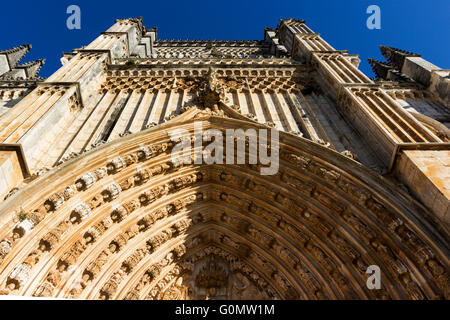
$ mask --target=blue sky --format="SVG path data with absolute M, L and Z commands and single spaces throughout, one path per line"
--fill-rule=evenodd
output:
M 32 43 L 33 49 L 22 62 L 44 57 L 48 60 L 40 75 L 45 77 L 50 75 L 60 67 L 61 53 L 86 45 L 113 24 L 115 19 L 142 16 L 146 27 L 158 26 L 158 39 L 221 39 L 254 40 L 263 38 L 263 31 L 266 26 L 275 28 L 281 18 L 305 19 L 309 27 L 322 35 L 324 39 L 337 49 L 345 49 L 354 54 L 360 54 L 362 62 L 361 69 L 371 77 L 372 73 L 366 58 L 382 59 L 377 45 L 389 45 L 422 54 L 424 58 L 444 69 L 450 69 L 450 0 L 349 0 L 345 1 L 327 0 L 304 1 L 300 0 L 268 0 L 250 1 L 243 0 L 201 1 L 154 1 L 150 0 L 140 1 L 104 1 L 100 0 L 80 1 L 3 1 L 0 16 L 0 25 L 3 32 L 0 42 L 0 50 L 25 43 Z M 66 26 L 67 16 L 66 9 L 71 3 L 81 7 L 81 30 L 69 30 Z M 381 8 L 381 30 L 369 30 L 366 26 L 366 21 L 369 16 L 366 12 L 367 7 L 374 4 Z

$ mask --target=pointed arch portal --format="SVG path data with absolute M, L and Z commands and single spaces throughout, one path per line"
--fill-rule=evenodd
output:
M 258 123 L 220 116 L 193 108 L 180 116 L 156 127 L 105 144 L 65 163 L 47 175 L 34 181 L 2 204 L 0 236 L 0 289 L 8 294 L 96 299 L 397 299 L 421 299 L 448 298 L 448 252 L 446 235 L 425 208 L 386 179 L 375 175 L 358 163 L 330 149 L 297 136 L 280 132 L 280 160 L 278 174 L 271 176 L 260 176 L 260 165 L 175 165 L 171 160 L 171 151 L 175 143 L 170 140 L 168 133 L 172 128 L 183 128 L 192 134 L 195 121 L 201 121 L 204 129 L 260 128 Z M 366 269 L 372 264 L 381 268 L 381 290 L 368 290 Z

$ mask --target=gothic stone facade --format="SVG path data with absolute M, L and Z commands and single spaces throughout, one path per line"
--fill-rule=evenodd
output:
M 87 46 L 62 55 L 63 66 L 45 81 L 35 81 L 16 95 L 0 118 L 0 294 L 93 299 L 449 299 L 450 140 L 450 70 L 442 70 L 414 54 L 390 47 L 381 47 L 386 62 L 370 60 L 378 79 L 372 80 L 358 70 L 359 56 L 335 49 L 301 20 L 283 19 L 276 29 L 265 28 L 263 41 L 189 41 L 157 40 L 157 28 L 146 30 L 140 18 L 121 19 Z M 184 165 L 170 161 L 174 144 L 167 132 L 180 127 L 192 133 L 199 120 L 205 129 L 275 128 L 280 134 L 280 168 L 275 176 L 260 176 L 260 165 Z M 371 290 L 366 286 L 367 268 L 373 264 L 381 268 L 381 290 Z M 0 59 L 14 60 L 12 53 L 0 52 Z M 11 89 L 0 88 L 1 96 L 11 98 Z M 13 74 L 10 62 L 2 73 Z

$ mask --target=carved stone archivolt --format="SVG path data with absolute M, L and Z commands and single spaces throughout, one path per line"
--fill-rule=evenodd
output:
M 181 165 L 171 161 L 171 151 L 175 143 L 170 141 L 166 131 L 173 127 L 183 127 L 193 132 L 193 120 L 183 120 L 179 124 L 176 120 L 167 123 L 109 144 L 81 155 L 77 160 L 62 164 L 58 171 L 37 179 L 16 193 L 14 203 L 22 199 L 21 221 L 10 219 L 20 210 L 7 200 L 1 206 L 1 210 L 12 214 L 2 215 L 0 234 L 0 289 L 10 294 L 95 299 L 422 299 L 449 298 L 448 253 L 445 248 L 447 234 L 438 227 L 424 209 L 408 195 L 397 190 L 396 197 L 390 191 L 394 186 L 360 167 L 353 161 L 334 151 L 296 136 L 280 133 L 280 170 L 270 178 L 259 175 L 261 165 Z M 239 127 L 240 121 L 206 115 L 202 119 L 204 128 L 224 129 Z M 382 272 L 382 289 L 370 291 L 366 286 L 368 265 L 379 265 Z M 208 90 L 215 90 L 214 76 L 204 87 Z M 425 219 L 420 222 L 417 218 L 419 214 Z M 248 126 L 259 126 L 248 121 Z

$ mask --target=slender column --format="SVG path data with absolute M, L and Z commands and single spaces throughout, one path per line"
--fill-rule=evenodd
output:
M 178 94 L 175 90 L 171 90 L 169 93 L 169 96 L 166 109 L 164 114 L 164 118 L 169 117 L 171 116 L 172 112 L 176 110 L 177 106 L 177 98 Z
M 95 129 L 88 140 L 86 141 L 85 148 L 102 140 L 103 136 L 102 136 L 108 123 L 112 121 L 111 118 L 113 113 L 120 105 L 126 98 L 128 94 L 123 92 L 118 92 L 120 93 L 115 94 L 112 102 L 108 106 L 107 102 L 105 105 L 101 104 L 105 107 L 107 111 L 100 114 L 99 113 L 99 117 L 101 117 L 101 121 L 97 122 L 98 123 Z
M 287 97 L 288 100 L 292 106 L 292 110 L 297 122 L 301 124 L 303 133 L 305 133 L 305 136 L 313 141 L 317 141 L 321 138 L 317 134 L 309 118 L 309 116 L 300 103 L 296 95 L 292 94 L 288 94 Z
M 22 122 L 18 122 L 17 125 L 10 128 L 10 135 L 3 141 L 6 143 L 17 143 L 30 128 L 53 106 L 55 102 L 59 100 L 63 94 L 60 90 L 51 94 L 50 99 L 45 99 L 45 102 L 37 108 L 34 111 L 31 116 L 26 119 L 26 120 Z
M 138 132 L 143 129 L 145 118 L 146 113 L 150 107 L 153 96 L 153 93 L 149 90 L 145 91 L 145 92 L 141 102 L 139 105 L 135 115 L 130 126 L 129 131 L 133 133 Z
M 184 90 L 180 93 L 180 103 L 178 104 L 176 109 L 175 112 L 177 115 L 179 114 L 182 107 L 183 107 L 187 100 L 187 92 L 188 91 Z
M 263 92 L 258 92 L 256 95 L 255 93 L 258 103 L 257 107 L 253 102 L 253 98 L 251 101 L 250 99 L 251 106 L 258 122 L 263 123 L 264 123 L 269 120 L 269 121 L 273 121 L 272 120 L 268 114 L 268 108 L 266 104 L 265 97 L 264 99 L 265 93 Z
M 119 116 L 119 118 L 116 123 L 108 139 L 110 141 L 117 139 L 121 133 L 124 133 L 129 122 L 134 109 L 137 107 L 139 100 L 142 95 L 140 91 L 134 90 L 131 95 L 122 111 Z
M 239 90 L 235 90 L 237 91 L 233 92 L 233 96 L 234 98 L 235 104 L 239 106 L 242 113 L 242 114 L 246 115 L 250 113 L 252 113 L 251 112 L 247 106 L 246 104 L 242 103 L 240 98 L 240 94 Z
M 276 128 L 279 130 L 284 130 L 283 124 L 282 124 L 277 111 L 277 107 L 274 104 L 273 100 L 272 99 L 272 95 L 276 93 L 275 92 L 271 92 L 263 95 L 264 102 L 267 107 L 267 113 L 270 117 L 270 121 L 275 124 Z
M 160 90 L 158 90 L 156 94 L 156 96 L 151 108 L 151 112 L 147 123 L 146 125 L 153 123 L 158 123 L 159 121 L 159 117 L 161 110 L 160 104 L 162 94 Z
M 69 154 L 72 152 L 80 152 L 86 148 L 86 144 L 97 127 L 98 123 L 100 123 L 103 115 L 106 113 L 111 104 L 114 100 L 116 98 L 116 94 L 108 91 L 102 98 L 96 106 L 91 112 L 76 133 L 72 140 L 68 145 L 64 152 L 65 154 Z
M 279 110 L 281 110 L 284 120 L 288 128 L 288 132 L 293 131 L 299 131 L 299 129 L 296 123 L 295 122 L 293 117 L 286 103 L 283 99 L 279 99 L 282 94 L 276 93 L 275 92 L 273 96 Z

